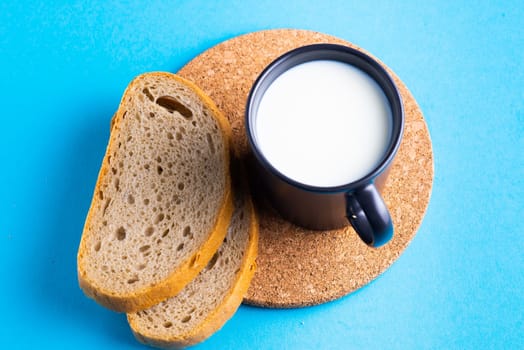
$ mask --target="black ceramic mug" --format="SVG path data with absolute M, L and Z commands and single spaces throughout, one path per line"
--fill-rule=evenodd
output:
M 283 55 L 271 63 L 259 76 L 251 89 L 246 106 L 246 128 L 248 140 L 257 162 L 258 170 L 270 202 L 283 217 L 298 225 L 311 229 L 323 230 L 340 228 L 351 224 L 362 240 L 371 247 L 378 247 L 389 241 L 393 234 L 393 224 L 388 210 L 379 192 L 384 184 L 390 168 L 400 144 L 403 132 L 404 115 L 401 97 L 393 80 L 384 68 L 371 57 L 357 50 L 345 46 L 329 44 L 315 44 L 298 48 Z M 364 73 L 375 82 L 382 91 L 389 106 L 389 137 L 382 155 L 372 169 L 358 179 L 336 186 L 320 186 L 305 183 L 284 174 L 262 151 L 257 138 L 257 130 L 255 124 L 260 105 L 265 93 L 274 81 L 284 73 L 301 64 L 318 60 L 331 61 L 350 65 Z M 291 127 L 285 132 L 292 133 L 295 129 Z M 347 137 L 352 137 L 351 130 L 347 130 Z

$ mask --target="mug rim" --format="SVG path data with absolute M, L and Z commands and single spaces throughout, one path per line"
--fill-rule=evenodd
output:
M 336 44 L 321 43 L 302 46 L 289 51 L 280 56 L 267 65 L 254 82 L 248 96 L 245 111 L 245 125 L 248 141 L 255 156 L 262 166 L 282 180 L 295 187 L 311 192 L 324 193 L 349 192 L 370 183 L 388 167 L 397 153 L 403 136 L 405 117 L 402 99 L 397 86 L 391 76 L 379 62 L 363 52 L 347 46 Z M 393 124 L 391 138 L 388 147 L 381 160 L 373 169 L 364 176 L 355 181 L 335 186 L 316 186 L 303 183 L 290 178 L 274 167 L 271 163 L 259 149 L 255 139 L 251 116 L 253 112 L 255 101 L 255 97 L 260 96 L 259 100 L 268 88 L 281 74 L 297 65 L 317 60 L 332 60 L 352 65 L 365 73 L 376 82 L 387 98 L 391 111 Z M 335 58 L 343 54 L 345 58 L 354 58 L 354 63 Z M 282 72 L 278 73 L 277 69 L 286 63 L 290 64 Z M 269 83 L 261 92 L 261 85 L 269 78 Z M 326 54 L 326 58 L 316 58 L 310 54 L 316 54 L 322 56 Z M 377 81 L 376 75 L 383 81 Z

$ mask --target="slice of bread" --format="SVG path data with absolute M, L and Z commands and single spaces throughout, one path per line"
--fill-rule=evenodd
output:
M 127 88 L 112 123 L 109 143 L 102 164 L 80 243 L 77 259 L 79 283 L 84 292 L 102 305 L 119 312 L 131 312 L 148 308 L 178 293 L 204 268 L 222 243 L 233 211 L 229 167 L 230 126 L 211 100 L 192 83 L 173 74 L 157 72 L 141 75 L 134 79 Z
M 127 314 L 128 321 L 135 336 L 141 343 L 162 348 L 173 348 L 193 345 L 207 338 L 220 328 L 235 312 L 241 303 L 255 271 L 255 260 L 257 252 L 258 236 L 258 224 L 253 206 L 246 188 L 234 185 L 235 208 L 227 236 L 219 250 L 203 271 L 177 295 L 149 309 Z M 232 182 L 236 183 L 235 175 Z

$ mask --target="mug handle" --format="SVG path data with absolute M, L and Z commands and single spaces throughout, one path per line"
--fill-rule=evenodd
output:
M 349 221 L 361 239 L 368 245 L 375 248 L 383 245 L 389 241 L 393 234 L 393 227 L 391 218 L 388 210 L 382 198 L 372 182 L 366 185 L 346 194 L 346 214 Z

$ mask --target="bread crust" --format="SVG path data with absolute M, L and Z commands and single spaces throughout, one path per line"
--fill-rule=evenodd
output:
M 143 74 L 137 77 L 129 84 L 124 93 L 119 107 L 111 123 L 111 133 L 109 141 L 95 187 L 92 201 L 87 215 L 77 256 L 77 268 L 79 285 L 85 294 L 104 306 L 118 312 L 134 312 L 146 309 L 166 299 L 175 295 L 185 287 L 208 263 L 220 246 L 227 233 L 228 226 L 233 212 L 233 200 L 231 191 L 230 162 L 231 127 L 226 119 L 208 96 L 193 83 L 174 74 L 163 72 L 153 72 Z M 139 81 L 148 76 L 163 76 L 183 84 L 191 89 L 211 111 L 213 116 L 216 120 L 225 139 L 224 151 L 226 183 L 225 193 L 213 227 L 207 239 L 194 254 L 187 259 L 165 279 L 153 285 L 128 293 L 120 293 L 102 288 L 87 276 L 86 268 L 81 263 L 83 255 L 90 254 L 86 243 L 86 233 L 92 218 L 92 213 L 99 200 L 96 194 L 100 190 L 101 181 L 107 174 L 109 170 L 107 158 L 114 147 L 114 133 L 118 131 L 123 115 L 122 106 L 134 87 Z
M 145 344 L 161 348 L 172 349 L 181 348 L 194 345 L 206 339 L 222 327 L 233 315 L 241 304 L 256 270 L 256 258 L 258 250 L 258 220 L 251 198 L 246 198 L 246 204 L 249 208 L 250 216 L 249 237 L 246 249 L 241 265 L 240 270 L 237 274 L 234 282 L 222 301 L 200 324 L 193 328 L 190 332 L 171 337 L 159 337 L 153 334 L 148 334 L 146 329 L 139 331 L 133 315 L 129 314 L 127 316 L 128 322 L 135 337 L 141 342 Z M 245 186 L 243 190 L 248 190 Z

